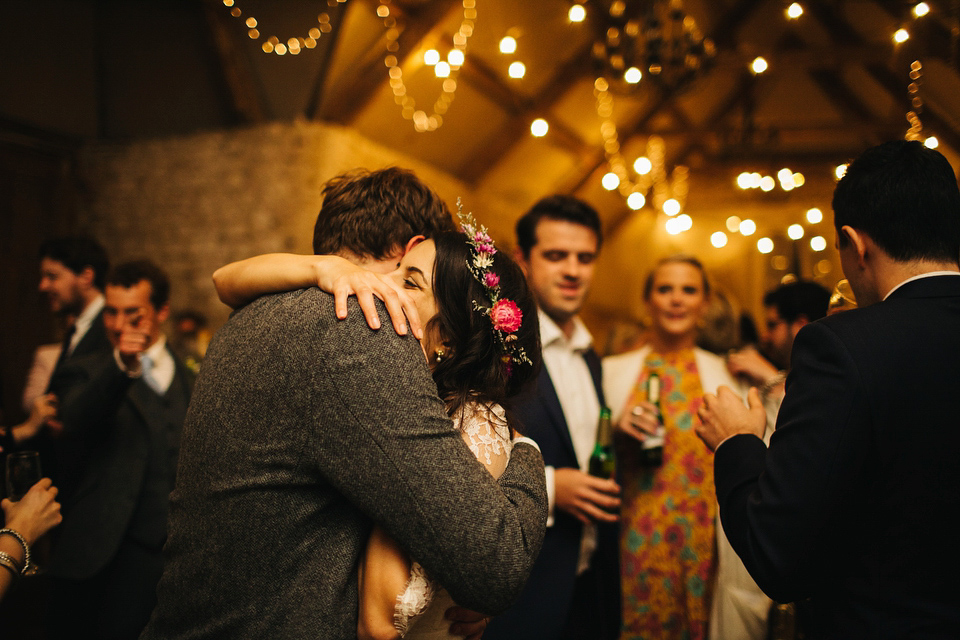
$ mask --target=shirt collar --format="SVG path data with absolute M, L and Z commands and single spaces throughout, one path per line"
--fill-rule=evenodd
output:
M 538 309 L 538 317 L 540 326 L 541 340 L 543 348 L 554 343 L 559 343 L 574 351 L 583 352 L 590 348 L 592 344 L 592 336 L 578 315 L 573 318 L 574 330 L 569 340 L 559 327 L 542 309 Z
M 952 271 L 933 271 L 914 276 L 903 281 L 894 287 L 884 296 L 883 300 L 886 300 L 893 292 L 910 282 L 930 277 L 947 275 L 952 276 L 960 276 L 960 272 Z
M 165 353 L 166 342 L 165 335 L 161 333 L 159 337 L 154 344 L 147 348 L 143 353 L 151 359 L 154 363 L 158 363 Z
M 71 351 L 79 341 L 83 337 L 105 305 L 105 299 L 102 294 L 98 294 L 83 310 L 75 320 L 73 338 L 71 341 Z

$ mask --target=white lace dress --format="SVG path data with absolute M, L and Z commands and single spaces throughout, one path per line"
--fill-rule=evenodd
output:
M 398 598 L 394 613 L 394 623 L 401 636 L 409 640 L 435 640 L 460 638 L 449 633 L 450 621 L 444 618 L 445 613 L 454 603 L 447 591 L 432 580 L 418 563 L 413 561 L 409 580 L 405 590 Z M 478 460 L 497 478 L 502 473 L 509 459 L 512 446 L 511 433 L 502 407 L 495 404 L 490 406 L 472 403 L 465 406 L 454 419 L 455 426 L 459 428 L 465 441 Z

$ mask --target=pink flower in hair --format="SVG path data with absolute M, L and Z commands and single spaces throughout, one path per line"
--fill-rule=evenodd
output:
M 489 271 L 484 274 L 484 285 L 488 288 L 495 288 L 499 285 L 500 279 L 498 275 L 495 272 Z
M 490 310 L 490 317 L 494 328 L 508 334 L 513 333 L 519 329 L 522 323 L 522 313 L 514 301 L 507 299 L 500 299 L 494 304 Z

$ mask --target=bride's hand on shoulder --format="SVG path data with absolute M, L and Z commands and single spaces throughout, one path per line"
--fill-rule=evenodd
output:
M 314 262 L 315 285 L 325 291 L 334 295 L 336 314 L 339 319 L 347 318 L 347 299 L 355 294 L 369 326 L 373 329 L 380 329 L 380 320 L 374 301 L 375 297 L 383 301 L 396 332 L 400 335 L 406 335 L 408 323 L 414 335 L 418 340 L 423 338 L 422 326 L 413 300 L 390 275 L 372 272 L 338 256 L 314 256 L 321 259 Z
M 347 300 L 351 294 L 356 296 L 369 326 L 374 329 L 380 329 L 380 320 L 372 298 L 380 298 L 385 304 L 395 330 L 401 335 L 405 335 L 409 326 L 417 340 L 423 337 L 422 325 L 413 302 L 407 293 L 388 276 L 369 271 L 341 257 L 333 255 L 305 255 L 276 253 L 256 256 L 228 264 L 218 269 L 213 275 L 214 286 L 221 301 L 235 309 L 242 307 L 262 295 L 316 286 L 334 295 L 337 318 L 344 319 L 347 314 Z

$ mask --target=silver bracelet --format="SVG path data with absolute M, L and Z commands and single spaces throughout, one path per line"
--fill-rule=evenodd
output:
M 0 551 L 0 566 L 2 566 L 12 573 L 17 578 L 22 572 L 22 568 L 16 559 L 8 553 Z
M 16 538 L 22 547 L 24 552 L 24 561 L 23 568 L 21 571 L 21 575 L 26 574 L 31 566 L 31 558 L 29 546 L 27 545 L 26 541 L 20 533 L 10 528 L 0 529 L 0 535 L 6 534 Z

